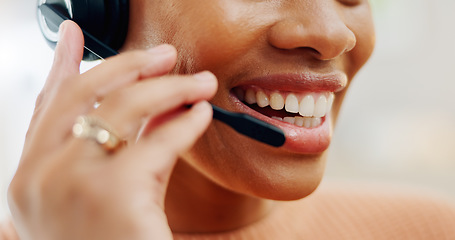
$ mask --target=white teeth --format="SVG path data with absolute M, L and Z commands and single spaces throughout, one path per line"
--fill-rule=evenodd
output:
M 321 118 L 307 117 L 286 117 L 282 118 L 274 116 L 273 116 L 270 118 L 281 121 L 301 127 L 310 128 L 315 128 L 321 125 L 322 121 L 322 119 Z
M 275 92 L 271 94 L 270 99 L 270 104 L 271 108 L 275 110 L 279 110 L 283 109 L 285 104 L 284 99 L 280 93 Z
M 277 117 L 276 116 L 272 116 L 271 118 L 277 120 L 283 121 L 283 118 Z
M 288 123 L 293 124 L 295 123 L 295 118 L 293 117 L 285 117 L 284 116 L 283 121 Z
M 301 100 L 300 104 L 299 113 L 300 115 L 305 117 L 309 117 L 313 116 L 315 104 L 314 99 L 312 95 L 308 94 Z
M 312 123 L 311 118 L 304 118 L 304 125 L 302 125 L 306 128 L 310 128 L 311 126 L 311 121 Z
M 253 104 L 257 102 L 256 99 L 256 94 L 254 90 L 252 89 L 248 89 L 245 94 L 245 101 L 249 104 Z
M 286 98 L 285 107 L 286 111 L 292 113 L 298 113 L 299 109 L 299 105 L 297 97 L 293 94 L 289 94 Z
M 321 95 L 316 102 L 314 106 L 314 111 L 313 115 L 315 118 L 319 118 L 324 116 L 326 113 L 327 102 L 327 98 L 323 95 Z
M 309 128 L 313 128 L 322 124 L 322 117 L 326 116 L 331 110 L 334 99 L 334 93 L 330 92 L 312 93 L 301 94 L 297 93 L 288 93 L 287 96 L 283 93 L 276 91 L 269 93 L 266 91 L 255 88 L 240 89 L 240 88 L 233 91 L 241 101 L 244 101 L 249 104 L 256 104 L 260 107 L 266 107 L 270 105 L 271 108 L 278 111 L 284 109 L 290 113 L 297 113 L 301 116 L 293 116 L 281 118 L 276 116 L 271 118 L 302 127 Z
M 256 100 L 259 107 L 265 107 L 269 105 L 269 100 L 267 95 L 262 91 L 258 91 L 256 94 Z
M 319 126 L 320 125 L 322 121 L 321 118 L 311 118 L 311 127 Z
M 295 117 L 295 121 L 294 124 L 298 126 L 302 127 L 304 123 L 304 118 L 302 117 Z

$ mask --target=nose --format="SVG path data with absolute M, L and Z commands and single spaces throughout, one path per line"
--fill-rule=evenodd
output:
M 312 50 L 318 59 L 323 60 L 328 60 L 333 59 L 343 54 L 352 50 L 356 44 L 356 39 L 355 35 L 346 25 L 337 11 L 336 6 L 327 4 L 327 1 L 317 0 L 307 4 L 301 4 L 308 1 L 291 1 L 299 4 L 294 4 L 286 6 L 286 10 L 280 19 L 275 24 L 270 27 L 268 34 L 268 40 L 269 44 L 279 49 L 289 50 L 294 49 L 300 49 L 304 48 Z

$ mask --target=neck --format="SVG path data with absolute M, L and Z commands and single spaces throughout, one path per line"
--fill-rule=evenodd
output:
M 249 225 L 265 217 L 271 210 L 274 205 L 274 201 L 261 199 L 236 193 L 220 186 L 201 174 L 196 170 L 185 162 L 179 159 L 170 180 L 165 201 L 165 210 L 169 224 L 173 232 L 188 233 L 204 233 L 228 231 Z

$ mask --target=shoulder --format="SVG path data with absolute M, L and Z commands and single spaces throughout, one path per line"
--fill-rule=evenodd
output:
M 406 188 L 398 188 L 393 186 L 381 185 L 324 184 L 314 194 L 301 201 L 302 205 L 310 205 L 314 207 L 312 217 L 314 221 L 320 221 L 333 226 L 329 227 L 343 237 L 337 239 L 455 239 L 455 207 L 453 199 L 446 198 L 434 193 L 410 190 Z
M 17 240 L 19 239 L 17 235 L 14 227 L 11 221 L 7 220 L 5 221 L 0 221 L 0 240 Z

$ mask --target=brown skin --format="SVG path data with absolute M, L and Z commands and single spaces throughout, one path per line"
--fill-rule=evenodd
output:
M 55 54 L 55 61 L 45 85 L 37 101 L 18 170 L 9 188 L 9 203 L 14 223 L 21 239 L 172 239 L 172 232 L 209 232 L 230 230 L 244 226 L 263 218 L 273 209 L 281 206 L 268 199 L 291 200 L 306 197 L 317 187 L 323 175 L 326 153 L 302 154 L 278 148 L 273 148 L 237 134 L 220 122 L 211 121 L 211 109 L 206 100 L 226 109 L 236 110 L 228 96 L 233 88 L 252 78 L 273 73 L 287 73 L 312 71 L 321 73 L 342 72 L 351 80 L 369 57 L 374 47 L 374 35 L 369 6 L 367 0 L 288 0 L 268 1 L 246 0 L 131 0 L 131 25 L 123 52 L 85 73 L 78 73 L 83 51 L 83 38 L 80 30 L 74 23 L 64 22 Z M 77 115 L 99 116 L 128 141 L 128 146 L 109 154 L 93 141 L 71 137 L 71 130 Z M 346 89 L 337 93 L 332 113 L 334 122 Z M 192 75 L 203 70 L 209 70 L 215 74 L 219 81 L 211 74 Z M 143 50 L 164 43 L 172 44 L 175 48 L 171 46 Z M 148 126 L 136 142 L 137 133 L 143 126 Z M 97 109 L 92 108 L 95 102 L 101 103 Z M 189 110 L 184 107 L 189 104 L 194 106 Z M 178 74 L 167 75 L 171 70 Z
M 179 53 L 177 73 L 190 73 L 208 69 L 218 77 L 219 90 L 211 102 L 226 109 L 235 110 L 227 98 L 232 88 L 242 84 L 243 80 L 266 75 L 270 73 L 295 72 L 305 69 L 317 72 L 332 72 L 338 70 L 346 74 L 350 81 L 371 55 L 374 45 L 374 30 L 368 0 L 341 1 L 331 0 L 281 0 L 277 1 L 227 0 L 167 0 L 157 1 L 131 0 L 132 15 L 129 35 L 125 49 L 150 47 L 164 42 L 174 45 Z M 270 147 L 239 135 L 222 123 L 214 121 L 204 135 L 188 153 L 182 155 L 172 176 L 166 200 L 166 210 L 171 228 L 175 231 L 186 232 L 207 232 L 234 229 L 245 225 L 264 217 L 274 204 L 266 199 L 291 200 L 305 197 L 315 190 L 323 175 L 325 164 L 325 153 L 307 155 L 294 153 Z M 332 113 L 335 120 L 347 88 L 337 93 Z

